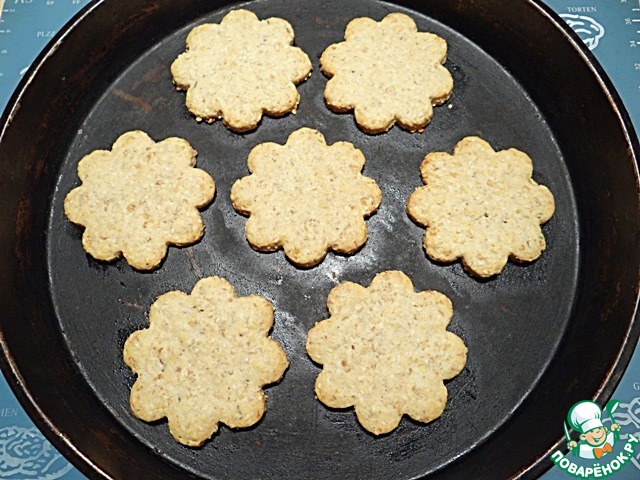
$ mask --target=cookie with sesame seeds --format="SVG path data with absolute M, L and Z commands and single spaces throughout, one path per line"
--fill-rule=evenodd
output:
M 442 104 L 450 97 L 453 87 L 453 80 L 449 71 L 443 66 L 447 53 L 447 43 L 441 36 L 428 32 L 419 32 L 413 18 L 401 13 L 391 13 L 379 22 L 367 17 L 353 19 L 346 27 L 344 41 L 329 46 L 322 54 L 320 61 L 321 71 L 331 78 L 326 85 L 324 94 L 327 107 L 336 112 L 354 112 L 356 122 L 363 131 L 374 134 L 385 132 L 396 123 L 410 132 L 421 131 L 431 121 L 434 106 Z
M 274 321 L 273 307 L 267 300 L 257 295 L 238 297 L 232 285 L 221 277 L 208 277 L 197 282 L 191 294 L 173 291 L 161 295 L 152 305 L 149 311 L 149 327 L 134 332 L 126 340 L 123 353 L 124 362 L 138 375 L 130 394 L 130 406 L 133 413 L 142 420 L 150 422 L 166 417 L 170 432 L 177 441 L 188 446 L 200 446 L 217 431 L 221 422 L 232 428 L 244 428 L 252 426 L 262 418 L 266 409 L 266 396 L 263 391 L 263 386 L 280 381 L 288 365 L 287 358 L 280 344 L 268 336 Z
M 435 291 L 415 292 L 411 280 L 401 271 L 387 271 L 377 274 L 368 288 L 352 282 L 341 283 L 330 291 L 327 302 L 330 317 L 317 323 L 308 333 L 306 348 L 310 357 L 323 367 L 315 382 L 315 392 L 319 400 L 328 407 L 341 408 L 354 407 L 358 421 L 368 431 L 376 435 L 388 433 L 395 429 L 405 414 L 419 422 L 426 423 L 438 418 L 444 410 L 447 399 L 447 389 L 442 381 L 457 376 L 466 364 L 467 348 L 459 337 L 446 329 L 453 315 L 452 302 L 444 295 Z
M 249 216 L 245 229 L 245 235 L 250 245 L 257 250 L 269 252 L 282 248 L 289 260 L 297 266 L 310 267 L 322 261 L 329 250 L 345 254 L 354 254 L 366 241 L 368 234 L 365 218 L 376 211 L 382 199 L 381 190 L 373 179 L 362 174 L 366 158 L 352 143 L 341 141 L 328 146 L 321 132 L 308 128 L 302 128 L 291 134 L 285 145 L 268 142 L 257 146 L 249 153 L 248 166 L 251 174 L 236 181 L 231 190 L 232 204 L 237 211 Z
M 264 114 L 277 117 L 296 110 L 300 97 L 296 86 L 310 76 L 312 66 L 308 57 L 300 48 L 293 46 L 294 36 L 293 28 L 286 20 L 274 17 L 261 20 L 252 12 L 244 9 L 236 9 L 228 13 L 219 24 L 209 23 L 200 25 L 191 30 L 186 41 L 186 49 L 171 65 L 172 80 L 179 90 L 186 90 L 186 106 L 198 121 L 204 120 L 210 123 L 219 118 L 231 131 L 242 132 L 255 129 Z
M 465 269 L 473 275 L 480 277 L 490 277 L 500 273 L 509 259 L 520 262 L 530 262 L 538 258 L 547 246 L 541 226 L 552 217 L 555 207 L 554 198 L 550 190 L 532 179 L 533 167 L 531 158 L 522 151 L 512 148 L 496 152 L 489 143 L 478 137 L 466 137 L 456 145 L 452 155 L 445 152 L 430 153 L 423 160 L 420 171 L 424 185 L 413 192 L 407 202 L 407 214 L 417 223 L 426 227 L 423 243 L 427 255 L 437 262 L 451 262 L 460 258 Z
M 112 261 L 123 255 L 131 267 L 140 270 L 150 270 L 158 267 L 166 255 L 169 245 L 187 246 L 196 242 L 204 235 L 204 226 L 199 211 L 212 201 L 215 191 L 215 182 L 206 171 L 194 167 L 197 153 L 186 140 L 175 137 L 156 142 L 142 131 L 131 131 L 121 135 L 110 150 L 96 150 L 83 157 L 78 164 L 78 174 L 82 184 L 69 192 L 64 201 L 64 212 L 71 222 L 85 227 L 82 238 L 83 247 L 95 260 Z

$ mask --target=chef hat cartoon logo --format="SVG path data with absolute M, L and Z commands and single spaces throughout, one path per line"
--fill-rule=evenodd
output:
M 604 27 L 594 19 L 588 16 L 572 14 L 560 14 L 564 21 L 575 31 L 590 50 L 594 50 L 598 45 L 605 33 Z
M 577 403 L 568 411 L 567 421 L 572 430 L 580 433 L 579 442 L 570 439 L 567 423 L 565 423 L 565 434 L 568 447 L 575 456 L 586 459 L 599 459 L 612 452 L 615 441 L 619 439 L 620 425 L 614 421 L 613 414 L 620 402 L 612 400 L 606 405 L 605 409 L 611 421 L 610 429 L 604 426 L 602 420 L 603 410 L 594 402 L 585 400 Z

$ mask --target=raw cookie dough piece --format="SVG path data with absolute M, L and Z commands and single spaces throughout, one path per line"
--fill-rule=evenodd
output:
M 324 367 L 315 382 L 315 391 L 319 400 L 329 407 L 342 408 L 354 406 L 358 420 L 365 429 L 377 435 L 389 432 L 396 428 L 404 413 L 419 422 L 429 422 L 442 415 L 447 399 L 447 391 L 442 379 L 451 379 L 465 367 L 467 349 L 462 340 L 454 334 L 445 330 L 453 314 L 452 304 L 446 296 L 436 291 L 415 292 L 411 280 L 400 271 L 387 271 L 377 275 L 368 288 L 348 281 L 338 285 L 330 292 L 327 303 L 331 317 L 318 323 L 309 331 L 306 347 L 311 358 Z
M 201 169 L 194 168 L 197 153 L 186 140 L 174 137 L 155 143 L 145 132 L 133 131 L 121 135 L 110 150 L 96 150 L 81 159 L 78 165 L 78 175 L 83 184 L 69 192 L 64 203 L 64 210 L 70 221 L 85 227 L 82 242 L 84 249 L 97 260 L 111 261 L 123 255 L 134 269 L 149 270 L 157 267 L 165 256 L 169 244 L 182 246 L 194 243 L 202 237 L 204 228 L 198 209 L 207 206 L 214 197 L 215 184 L 211 176 Z
M 497 152 L 485 141 L 477 137 L 466 137 L 457 144 L 452 155 L 442 152 L 428 153 L 421 166 L 421 175 L 425 186 L 417 188 L 407 201 L 407 212 L 414 221 L 425 227 L 424 248 L 431 259 L 443 262 L 451 262 L 460 257 L 466 270 L 479 277 L 488 277 L 500 273 L 509 258 L 525 262 L 532 261 L 540 256 L 546 245 L 540 226 L 551 218 L 554 212 L 554 198 L 549 190 L 532 179 L 532 161 L 526 154 L 513 148 Z
M 391 13 L 379 22 L 366 18 L 356 18 L 347 25 L 343 42 L 331 45 L 323 52 L 320 60 L 321 70 L 330 78 L 325 89 L 325 100 L 330 109 L 337 112 L 354 111 L 357 124 L 367 133 L 380 133 L 389 129 L 396 121 L 403 128 L 412 132 L 420 131 L 430 122 L 433 112 L 432 106 L 444 103 L 450 96 L 453 86 L 452 76 L 443 65 L 446 59 L 447 45 L 444 39 L 432 33 L 418 32 L 415 22 L 405 14 Z
M 152 305 L 149 312 L 149 328 L 136 331 L 125 342 L 123 357 L 125 362 L 138 376 L 131 390 L 130 403 L 132 411 L 138 418 L 149 422 L 167 417 L 170 432 L 177 441 L 188 446 L 200 446 L 217 431 L 219 421 L 234 429 L 252 426 L 264 415 L 267 399 L 261 387 L 279 381 L 289 364 L 281 345 L 268 337 L 274 318 L 272 305 L 257 294 L 239 298 L 230 283 L 220 277 L 210 277 L 198 281 L 190 295 L 180 291 L 172 291 L 160 296 Z
M 328 147 L 321 132 L 306 127 L 291 134 L 284 146 L 273 143 L 260 144 L 251 151 L 248 160 L 248 168 L 253 174 L 236 181 L 231 190 L 231 198 L 234 208 L 239 212 L 250 216 L 246 224 L 245 235 L 253 248 L 263 251 L 273 251 L 282 247 L 287 257 L 297 266 L 308 267 L 320 263 L 329 249 L 346 254 L 353 254 L 364 244 L 367 238 L 367 227 L 364 218 L 375 212 L 381 201 L 381 191 L 374 180 L 361 174 L 365 160 L 362 152 L 347 142 L 338 142 Z
M 277 17 L 260 20 L 250 11 L 240 9 L 229 12 L 219 24 L 205 24 L 195 27 L 189 34 L 186 42 L 187 48 L 170 66 L 174 82 L 179 89 L 186 90 L 186 106 L 198 121 L 204 120 L 210 123 L 220 118 L 227 127 L 238 132 L 248 131 L 256 128 L 264 113 L 274 116 L 280 116 L 296 110 L 300 96 L 295 86 L 309 77 L 312 67 L 308 56 L 299 48 L 293 47 L 294 33 L 290 23 Z

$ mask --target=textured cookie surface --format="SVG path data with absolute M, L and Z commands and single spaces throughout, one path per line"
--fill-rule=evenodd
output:
M 171 67 L 174 82 L 179 89 L 187 90 L 186 103 L 188 110 L 199 120 L 212 122 L 219 117 L 230 129 L 241 132 L 256 128 L 264 113 L 274 116 L 279 116 L 296 110 L 300 96 L 295 86 L 310 76 L 311 66 L 309 58 L 302 50 L 293 46 L 294 30 L 288 22 L 279 18 L 258 19 L 254 13 L 241 9 L 232 11 L 223 18 L 220 24 L 205 24 L 195 27 L 187 37 L 187 49 L 174 62 Z
M 266 399 L 262 386 L 279 381 L 288 365 L 286 357 L 281 345 L 268 337 L 273 321 L 273 308 L 269 302 L 257 295 L 238 297 L 230 283 L 218 277 L 209 277 L 198 281 L 190 295 L 179 291 L 171 291 L 159 297 L 149 310 L 149 328 L 136 331 L 126 340 L 123 354 L 125 363 L 138 375 L 131 391 L 130 404 L 133 414 L 145 421 L 153 421 L 167 417 L 170 432 L 177 441 L 187 446 L 199 446 L 216 432 L 220 422 L 232 428 L 248 427 L 255 424 L 265 413 Z
M 306 348 L 311 358 L 324 367 L 315 382 L 315 391 L 319 400 L 329 407 L 342 408 L 354 406 L 358 420 L 365 429 L 377 435 L 389 432 L 396 428 L 404 413 L 419 422 L 429 422 L 440 416 L 445 408 L 448 392 L 442 380 L 453 378 L 463 369 L 466 362 L 467 349 L 460 338 L 446 329 L 453 314 L 452 304 L 445 295 L 434 291 L 415 292 L 411 280 L 400 271 L 387 271 L 377 275 L 368 288 L 349 282 L 342 283 L 330 291 L 327 303 L 331 317 L 318 323 L 309 331 Z
M 85 227 L 82 239 L 84 249 L 96 259 L 110 261 L 123 255 L 133 268 L 147 270 L 157 267 L 165 256 L 169 244 L 185 246 L 194 243 L 202 237 L 204 228 L 198 209 L 210 203 L 214 196 L 215 184 L 211 176 L 201 169 L 194 168 L 196 152 L 187 141 L 179 138 L 169 138 L 157 143 L 142 131 L 131 131 L 120 136 L 114 144 L 111 151 L 97 150 L 84 157 L 78 164 L 78 173 L 82 185 L 72 190 L 65 199 L 64 207 L 67 217 L 73 222 Z
M 237 181 L 232 187 L 231 198 L 234 208 L 243 214 L 250 215 L 245 230 L 248 241 L 256 250 L 273 251 L 282 247 L 287 257 L 295 264 L 301 266 L 311 266 L 320 262 L 329 250 L 347 254 L 355 253 L 365 242 L 367 237 L 367 228 L 364 217 L 374 213 L 381 201 L 381 191 L 375 181 L 361 174 L 365 161 L 364 155 L 349 142 L 338 142 L 328 147 L 321 132 L 307 128 L 303 128 L 291 134 L 284 146 L 273 143 L 260 144 L 251 151 L 248 160 L 248 167 L 252 174 Z
M 497 152 L 485 141 L 477 137 L 467 137 L 457 144 L 452 155 L 442 152 L 432 153 L 426 156 L 421 166 L 421 175 L 425 186 L 416 189 L 407 201 L 407 212 L 412 219 L 426 228 L 423 245 L 429 257 L 436 261 L 449 262 L 461 257 L 464 267 L 475 276 L 486 277 L 500 273 L 509 258 L 519 261 L 532 261 L 540 256 L 547 245 L 540 226 L 550 219 L 554 212 L 554 197 L 546 187 L 538 184 L 531 178 L 533 169 L 530 157 L 524 153 L 513 148 Z
M 449 98 L 453 87 L 453 81 L 450 73 L 443 65 L 446 59 L 447 45 L 444 39 L 432 33 L 418 32 L 415 22 L 405 14 L 391 13 L 379 22 L 369 18 L 356 18 L 346 26 L 345 41 L 331 45 L 323 52 L 320 60 L 321 70 L 330 78 L 325 89 L 325 100 L 330 109 L 339 112 L 354 111 L 357 124 L 366 132 L 377 133 L 386 131 L 396 122 L 402 127 L 412 132 L 420 130 L 430 122 L 433 112 L 432 106 L 441 104 Z

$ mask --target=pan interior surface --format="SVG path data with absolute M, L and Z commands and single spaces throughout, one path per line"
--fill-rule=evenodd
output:
M 262 0 L 245 5 L 261 18 L 275 16 L 287 19 L 295 29 L 295 42 L 313 61 L 313 75 L 298 87 L 301 97 L 297 113 L 277 119 L 264 117 L 256 132 L 233 134 L 220 123 L 198 123 L 185 111 L 184 94 L 173 87 L 169 66 L 182 50 L 188 30 L 203 22 L 218 22 L 231 7 L 223 7 L 163 36 L 109 80 L 94 103 L 77 115 L 77 133 L 69 143 L 51 201 L 46 240 L 50 293 L 64 341 L 83 378 L 121 426 L 167 462 L 203 478 L 415 478 L 438 471 L 486 439 L 507 420 L 535 386 L 557 350 L 571 316 L 579 273 L 578 220 L 573 190 L 563 155 L 551 128 L 520 82 L 475 43 L 433 17 L 382 2 L 360 0 L 315 2 Z M 267 298 L 276 308 L 273 337 L 282 343 L 291 365 L 280 383 L 268 388 L 267 414 L 256 426 L 236 432 L 224 427 L 200 449 L 188 449 L 173 441 L 163 420 L 149 425 L 132 416 L 127 402 L 135 377 L 122 361 L 123 342 L 135 330 L 146 327 L 148 308 L 158 295 L 170 290 L 190 291 L 198 279 L 216 274 L 230 281 L 241 295 L 256 293 Z M 417 290 L 437 289 L 453 300 L 454 314 L 450 329 L 464 339 L 469 350 L 467 366 L 459 376 L 447 383 L 448 402 L 442 417 L 424 426 L 404 418 L 396 432 L 376 438 L 359 427 L 352 409 L 332 411 L 314 399 L 313 385 L 319 369 L 305 353 L 305 337 L 314 323 L 328 317 L 326 298 L 332 287 L 345 280 L 368 286 L 375 274 L 392 268 L 406 272 Z M 160 268 L 150 273 L 135 272 L 122 260 L 106 264 L 92 259 L 81 248 L 81 229 L 67 221 L 63 209 L 64 196 L 77 184 L 77 162 L 94 149 L 109 149 L 119 134 L 139 128 L 157 141 L 172 136 L 185 137 L 198 152 L 197 165 L 211 174 L 218 185 L 215 201 L 202 212 L 206 234 L 197 245 L 171 249 Z M 423 231 L 405 213 L 405 200 L 421 183 L 418 167 L 427 152 L 449 151 L 468 134 L 481 136 L 497 150 L 515 147 L 529 154 L 534 164 L 534 179 L 554 192 L 556 207 L 555 215 L 543 228 L 548 247 L 539 260 L 525 266 L 509 262 L 499 277 L 481 282 L 466 274 L 459 263 L 441 265 L 428 261 L 421 246 Z M 268 254 L 252 251 L 243 234 L 246 218 L 234 212 L 228 196 L 233 181 L 248 174 L 246 162 L 249 151 L 261 142 L 284 143 L 290 133 L 302 127 L 313 127 L 324 134 L 329 144 L 349 140 L 366 156 L 364 174 L 375 179 L 383 191 L 382 206 L 368 221 L 369 237 L 363 249 L 351 257 L 329 253 L 319 267 L 298 270 L 279 252 Z M 408 12 L 421 30 L 437 33 L 448 41 L 447 66 L 454 78 L 452 99 L 434 111 L 433 119 L 423 133 L 411 134 L 395 126 L 386 134 L 370 136 L 357 129 L 351 114 L 334 114 L 325 107 L 323 93 L 327 78 L 319 71 L 318 58 L 327 46 L 342 40 L 346 24 L 354 17 L 367 16 L 379 20 L 392 11 Z

